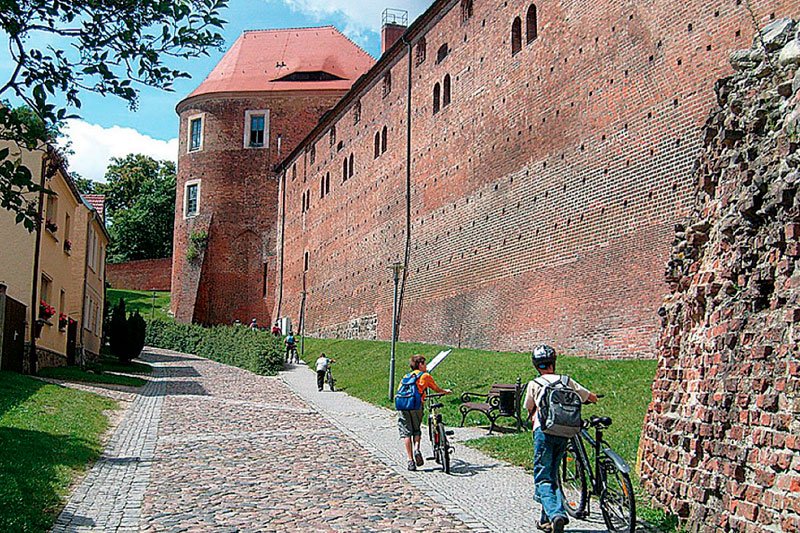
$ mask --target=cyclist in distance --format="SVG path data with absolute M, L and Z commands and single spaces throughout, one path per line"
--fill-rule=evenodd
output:
M 318 391 L 321 392 L 323 391 L 323 386 L 326 375 L 329 365 L 335 362 L 336 359 L 328 358 L 325 353 L 321 353 L 315 364 L 316 365 L 317 381 Z
M 524 405 L 533 421 L 534 480 L 535 484 L 535 500 L 542 505 L 541 518 L 537 526 L 540 530 L 562 533 L 568 521 L 567 515 L 562 497 L 558 487 L 557 475 L 559 466 L 569 441 L 567 437 L 546 433 L 542 427 L 542 422 L 537 414 L 542 410 L 544 394 L 553 387 L 563 386 L 576 392 L 583 403 L 596 403 L 597 396 L 569 377 L 556 374 L 556 352 L 552 347 L 545 345 L 535 347 L 532 353 L 532 364 L 540 375 L 528 383 Z
M 286 352 L 286 362 L 297 362 L 296 340 L 291 329 L 288 333 L 285 339 Z

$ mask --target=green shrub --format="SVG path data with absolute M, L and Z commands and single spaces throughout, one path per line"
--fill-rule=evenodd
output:
M 125 353 L 125 360 L 129 361 L 137 357 L 141 352 L 145 344 L 146 330 L 146 324 L 144 320 L 137 310 L 127 319 L 127 328 L 128 344 Z
M 120 299 L 116 306 L 113 309 L 110 327 L 110 346 L 112 354 L 124 361 L 129 343 L 128 332 L 128 327 L 124 299 Z
M 271 375 L 283 368 L 283 351 L 280 339 L 268 333 L 241 326 L 216 326 L 208 328 L 197 325 L 154 320 L 147 323 L 146 345 L 194 354 L 219 362 L 242 368 L 263 375 Z

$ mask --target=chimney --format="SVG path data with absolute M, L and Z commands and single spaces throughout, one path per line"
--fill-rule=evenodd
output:
M 408 20 L 408 12 L 403 10 L 391 9 L 385 9 L 382 14 L 381 49 L 381 54 L 383 54 L 403 35 L 407 28 Z

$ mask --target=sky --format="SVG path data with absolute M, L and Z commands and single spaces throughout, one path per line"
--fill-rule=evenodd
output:
M 141 86 L 138 107 L 134 112 L 121 98 L 104 97 L 90 93 L 82 93 L 82 108 L 76 112 L 81 118 L 69 121 L 64 129 L 65 139 L 73 153 L 69 157 L 69 170 L 97 181 L 102 181 L 107 165 L 111 157 L 123 157 L 129 153 L 143 153 L 158 159 L 177 160 L 177 140 L 178 118 L 175 112 L 175 105 L 201 83 L 241 33 L 248 30 L 333 25 L 375 58 L 380 54 L 380 37 L 381 15 L 385 8 L 399 9 L 409 11 L 409 23 L 427 8 L 433 0 L 392 0 L 389 4 L 384 0 L 230 0 L 228 8 L 222 13 L 222 18 L 228 21 L 222 32 L 226 42 L 222 50 L 210 50 L 209 56 L 171 63 L 170 66 L 190 73 L 192 78 L 176 82 L 173 93 Z M 0 50 L 0 77 L 4 83 L 14 68 L 5 45 Z M 31 40 L 31 44 L 42 46 L 36 37 Z M 7 43 L 7 37 L 0 32 Z

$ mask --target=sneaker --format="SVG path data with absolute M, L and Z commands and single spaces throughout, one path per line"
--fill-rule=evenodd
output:
M 536 525 L 537 529 L 541 531 L 547 532 L 551 532 L 552 530 L 552 523 L 548 521 L 547 522 L 543 521 L 538 521 Z
M 408 463 L 408 467 L 407 467 L 409 471 L 416 471 L 417 469 L 417 467 L 414 461 L 409 461 Z
M 424 462 L 424 459 L 420 451 L 416 451 L 415 455 L 414 455 L 416 466 L 423 466 Z
M 552 533 L 563 533 L 565 527 L 568 522 L 567 518 L 564 516 L 555 516 L 552 521 Z

